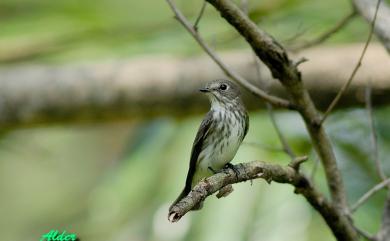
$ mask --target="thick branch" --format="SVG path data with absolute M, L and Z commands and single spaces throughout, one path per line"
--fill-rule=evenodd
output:
M 296 193 L 303 195 L 310 204 L 319 212 L 330 227 L 336 237 L 340 240 L 349 240 L 349 237 L 353 236 L 353 232 L 349 226 L 349 221 L 345 216 L 340 214 L 336 208 L 320 193 L 313 187 L 307 178 L 298 172 L 293 167 L 287 166 L 285 167 L 260 161 L 252 162 L 235 165 L 236 170 L 238 170 L 238 176 L 232 169 L 228 169 L 223 172 L 214 175 L 206 179 L 195 186 L 189 194 L 170 209 L 169 217 L 171 221 L 177 221 L 195 206 L 220 189 L 227 185 L 254 179 L 261 178 L 268 182 L 273 181 L 280 183 L 287 183 L 293 185 Z
M 374 32 L 378 37 L 381 41 L 390 54 L 390 27 L 389 29 L 390 23 L 390 8 L 387 2 L 382 0 L 380 9 L 379 9 L 377 18 L 374 30 Z M 364 17 L 364 18 L 369 24 L 373 21 L 375 14 L 376 5 L 377 1 L 373 0 L 352 0 L 353 3 L 360 15 Z

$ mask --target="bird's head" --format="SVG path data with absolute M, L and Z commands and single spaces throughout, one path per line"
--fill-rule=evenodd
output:
M 227 80 L 215 80 L 208 83 L 202 88 L 201 87 L 200 91 L 206 94 L 209 98 L 212 105 L 213 106 L 224 106 L 233 104 L 238 101 L 240 101 L 240 91 L 237 85 Z

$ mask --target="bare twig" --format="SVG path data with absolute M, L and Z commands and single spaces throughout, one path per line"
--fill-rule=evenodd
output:
M 294 160 L 296 156 L 292 149 L 288 143 L 283 133 L 282 133 L 274 115 L 273 111 L 273 107 L 268 102 L 267 104 L 267 109 L 270 119 L 280 141 L 282 145 L 283 151 L 292 159 L 290 160 Z
M 193 26 L 193 28 L 197 33 L 198 29 L 198 26 L 201 19 L 204 13 L 207 3 L 205 0 L 204 0 L 200 11 L 198 16 L 197 17 L 195 22 Z
M 379 11 L 374 30 L 375 35 L 376 35 L 386 49 L 388 54 L 390 52 L 390 28 L 389 30 L 390 22 L 390 7 L 388 1 L 382 1 L 380 11 Z M 369 23 L 371 23 L 373 19 L 375 14 L 376 2 L 372 0 L 351 0 L 354 6 L 362 17 Z
M 354 8 L 353 11 L 344 17 L 334 26 L 316 38 L 310 41 L 304 43 L 295 47 L 291 48 L 292 51 L 300 51 L 304 49 L 312 47 L 319 44 L 323 42 L 346 26 L 356 15 L 356 11 Z
M 351 212 L 354 212 L 362 205 L 372 196 L 383 188 L 390 184 L 390 178 L 387 179 L 376 185 L 364 194 L 355 204 L 351 206 Z
M 301 156 L 303 157 L 298 157 L 293 159 L 288 165 L 289 166 L 296 170 L 298 173 L 301 164 L 306 161 L 307 161 L 308 157 L 309 156 Z
M 361 54 L 358 61 L 349 78 L 339 91 L 325 112 L 319 124 L 321 125 L 326 119 L 337 104 L 340 99 L 344 93 L 348 88 L 355 76 L 362 63 L 362 61 L 373 35 L 374 29 L 375 24 L 381 0 L 378 0 L 377 3 L 374 17 L 372 22 L 370 28 L 369 34 Z
M 369 81 L 368 85 L 365 92 L 365 99 L 367 112 L 371 135 L 371 140 L 373 151 L 373 159 L 375 162 L 376 167 L 379 177 L 383 180 L 387 179 L 387 177 L 384 172 L 381 162 L 379 158 L 378 144 L 377 141 L 377 135 L 373 113 L 372 101 L 371 94 L 371 81 Z
M 359 233 L 359 235 L 363 237 L 368 240 L 373 241 L 377 241 L 376 237 L 373 235 L 364 230 L 363 230 L 358 227 L 357 228 L 355 224 L 354 226 L 355 230 Z
M 291 147 L 289 145 L 286 139 L 280 129 L 273 112 L 273 107 L 270 103 L 266 103 L 267 111 L 273 126 L 282 145 L 282 150 L 293 160 L 296 156 L 293 151 Z M 256 70 L 256 74 L 259 81 L 259 83 L 261 79 L 260 72 L 260 64 L 258 59 L 255 53 L 254 54 L 254 63 Z M 263 87 L 264 91 L 268 92 L 266 88 L 267 87 Z
M 300 24 L 297 28 L 295 33 L 291 36 L 281 41 L 285 46 L 289 46 L 294 44 L 294 42 L 305 34 L 309 29 L 307 28 L 302 28 L 302 24 Z M 293 53 L 294 51 L 294 47 L 293 47 L 288 49 L 292 51 Z
M 382 216 L 381 226 L 379 231 L 376 236 L 376 241 L 389 241 L 390 239 L 390 195 L 388 194 L 384 209 Z
M 242 77 L 232 69 L 227 66 L 212 49 L 208 46 L 204 40 L 192 26 L 181 12 L 175 5 L 172 0 L 166 0 L 169 5 L 174 13 L 176 18 L 194 38 L 197 42 L 203 49 L 215 62 L 224 72 L 227 75 L 232 79 L 243 86 L 252 93 L 270 103 L 276 106 L 291 109 L 295 109 L 294 105 L 288 101 L 275 96 L 270 95 L 266 93 Z

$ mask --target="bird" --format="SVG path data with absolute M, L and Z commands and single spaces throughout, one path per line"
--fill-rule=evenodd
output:
M 194 186 L 203 179 L 212 175 L 226 167 L 232 167 L 231 162 L 240 146 L 248 131 L 249 125 L 249 116 L 241 98 L 240 90 L 237 85 L 227 80 L 221 79 L 208 82 L 203 88 L 199 89 L 202 93 L 206 94 L 211 104 L 210 109 L 202 121 L 196 135 L 192 148 L 189 166 L 184 188 L 180 194 L 170 207 L 170 209 L 189 193 Z M 202 202 L 191 210 L 198 210 L 202 208 Z

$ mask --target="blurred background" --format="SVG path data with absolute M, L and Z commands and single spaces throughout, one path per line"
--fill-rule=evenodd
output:
M 107 103 L 71 109 L 72 96 L 62 96 L 61 102 L 69 112 L 61 112 L 56 104 L 30 120 L 33 111 L 17 112 L 29 104 L 39 105 L 39 100 L 29 99 L 33 91 L 44 90 L 45 96 L 59 91 L 45 88 L 72 76 L 58 76 L 80 66 L 102 66 L 95 72 L 99 80 L 102 68 L 114 62 L 129 65 L 135 61 L 158 57 L 162 66 L 172 58 L 187 60 L 205 55 L 191 37 L 175 20 L 165 1 L 85 0 L 50 1 L 46 0 L 0 0 L 0 87 L 2 95 L 9 97 L 16 93 L 22 101 L 6 102 L 6 97 L 0 97 L 0 129 L 0 234 L 3 241 L 39 240 L 43 234 L 53 229 L 76 233 L 82 241 L 110 240 L 114 241 L 173 240 L 203 241 L 256 240 L 276 241 L 287 240 L 335 240 L 322 219 L 301 196 L 295 195 L 291 186 L 274 183 L 268 184 L 262 180 L 234 185 L 234 193 L 224 199 L 208 198 L 202 211 L 190 213 L 177 223 L 171 225 L 167 220 L 168 207 L 182 189 L 187 171 L 191 146 L 199 124 L 208 107 L 205 97 L 195 92 L 199 83 L 189 85 L 192 96 L 174 104 L 175 113 L 167 111 L 169 105 L 152 114 L 136 103 L 131 104 L 133 110 L 122 117 L 119 112 L 127 108 L 124 104 L 115 113 L 115 103 L 102 112 Z M 312 39 L 333 26 L 352 10 L 349 1 L 292 0 L 252 1 L 248 2 L 250 17 L 286 46 Z M 325 124 L 333 143 L 351 204 L 380 180 L 375 171 L 367 111 L 363 102 L 339 109 Z M 286 165 L 290 158 L 282 151 L 280 142 L 263 104 L 251 101 L 250 130 L 233 163 L 261 160 Z M 219 52 L 248 51 L 247 45 L 213 8 L 208 6 L 199 26 L 203 37 Z M 302 121 L 296 113 L 276 109 L 275 117 L 288 141 L 297 154 L 310 156 L 303 168 L 304 172 L 311 175 L 316 158 Z M 390 167 L 390 107 L 373 105 L 378 137 L 379 156 L 387 171 Z M 358 16 L 321 46 L 348 46 L 366 41 L 369 26 Z M 379 227 L 386 192 L 380 192 L 355 214 L 357 225 L 374 233 Z M 194 21 L 202 5 L 202 1 L 176 0 L 177 4 L 190 20 Z M 327 194 L 322 168 L 319 166 L 314 178 L 316 185 Z M 131 70 L 126 77 L 134 91 L 145 82 L 142 78 L 131 76 Z M 42 81 L 41 69 L 55 69 L 56 80 Z M 83 93 L 82 77 L 76 75 L 74 92 Z M 143 68 L 142 71 L 165 76 L 164 70 Z M 186 86 L 186 78 L 178 79 L 182 82 L 169 87 L 180 90 Z M 94 93 L 97 97 L 106 96 L 104 89 L 96 87 Z M 347 77 L 352 69 L 346 68 L 342 71 Z M 149 94 L 152 99 L 154 92 L 150 88 Z M 89 113 L 92 108 L 97 108 L 97 112 Z M 139 98 L 150 98 L 147 93 Z

